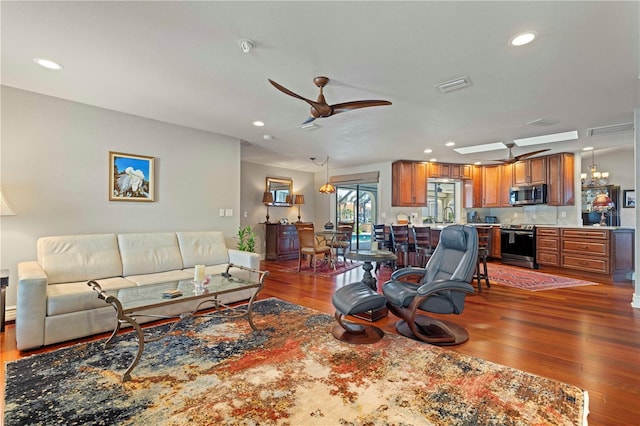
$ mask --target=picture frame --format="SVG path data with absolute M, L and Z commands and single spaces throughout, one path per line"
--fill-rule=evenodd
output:
M 635 190 L 623 190 L 623 208 L 635 208 L 636 203 L 636 199 Z
M 123 201 L 154 202 L 154 197 L 155 180 L 154 173 L 155 157 L 109 151 L 109 201 Z

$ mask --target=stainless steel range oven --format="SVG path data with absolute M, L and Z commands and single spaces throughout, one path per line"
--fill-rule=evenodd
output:
M 525 267 L 533 269 L 538 269 L 538 265 L 535 261 L 536 250 L 535 237 L 535 225 L 502 225 L 501 230 L 501 251 L 502 263 Z

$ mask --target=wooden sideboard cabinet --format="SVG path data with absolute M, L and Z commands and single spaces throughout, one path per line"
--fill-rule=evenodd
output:
M 628 279 L 627 275 L 634 270 L 634 230 L 630 228 L 551 228 L 537 227 L 536 232 L 536 260 L 539 265 L 560 268 L 557 270 L 579 275 L 587 279 L 606 282 L 616 282 Z
M 284 225 L 277 223 L 266 223 L 265 237 L 266 247 L 266 251 L 265 256 L 266 260 L 289 260 L 298 258 L 299 246 L 297 232 L 294 224 Z

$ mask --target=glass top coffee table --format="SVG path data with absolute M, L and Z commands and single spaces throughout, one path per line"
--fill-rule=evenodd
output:
M 173 331 L 180 321 L 175 321 L 165 333 L 156 337 L 145 339 L 144 331 L 135 317 L 177 318 L 182 319 L 194 316 L 196 311 L 206 304 L 212 304 L 213 311 L 197 315 L 199 316 L 222 317 L 231 318 L 246 317 L 253 330 L 257 330 L 252 318 L 252 308 L 254 300 L 264 285 L 264 280 L 269 271 L 261 271 L 236 265 L 229 264 L 225 272 L 219 275 L 213 275 L 207 284 L 186 280 L 176 281 L 123 289 L 119 290 L 117 297 L 102 289 L 96 281 L 90 281 L 86 284 L 98 293 L 98 298 L 103 300 L 115 309 L 117 319 L 115 329 L 105 343 L 105 349 L 109 349 L 123 323 L 129 323 L 136 332 L 138 343 L 138 350 L 136 356 L 123 375 L 122 382 L 132 379 L 130 373 L 138 363 L 143 352 L 145 343 L 156 341 L 165 337 Z M 247 305 L 240 307 L 230 307 L 218 301 L 219 295 L 247 289 L 254 290 Z M 194 303 L 201 300 L 193 310 L 179 315 L 159 315 L 144 313 L 151 309 L 181 303 L 194 301 Z

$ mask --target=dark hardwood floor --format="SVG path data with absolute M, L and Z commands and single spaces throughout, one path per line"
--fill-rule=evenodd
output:
M 491 288 L 467 297 L 465 309 L 461 315 L 446 318 L 465 326 L 471 335 L 468 342 L 448 349 L 575 385 L 588 391 L 590 412 L 588 420 L 590 425 L 640 425 L 640 311 L 630 306 L 633 290 L 632 283 L 613 284 L 533 292 L 493 284 Z M 362 269 L 358 268 L 333 277 L 312 276 L 287 272 L 276 262 L 263 262 L 263 267 L 270 271 L 260 298 L 276 297 L 330 314 L 334 312 L 330 298 L 337 287 L 361 279 Z M 19 353 L 15 348 L 15 327 L 10 323 L 0 341 L 2 360 L 7 361 L 67 345 L 56 345 L 34 351 Z M 395 332 L 394 325 L 397 318 L 391 315 L 375 323 L 387 332 Z M 382 268 L 378 276 L 379 285 L 390 276 L 390 269 Z M 4 367 L 1 374 L 4 384 Z M 4 387 L 1 398 L 4 402 Z

